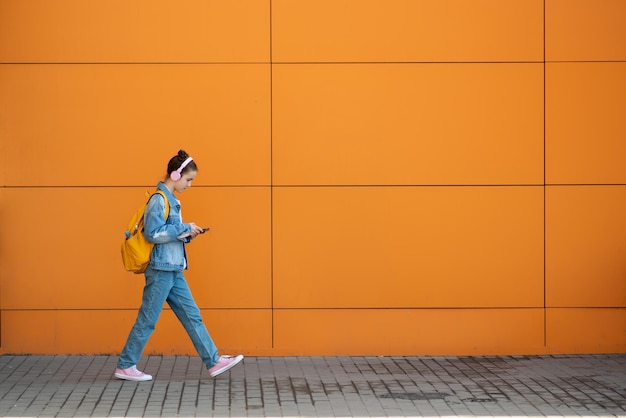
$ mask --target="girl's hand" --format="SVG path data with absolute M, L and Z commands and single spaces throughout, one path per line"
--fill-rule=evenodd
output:
M 196 223 L 190 223 L 191 227 L 191 232 L 190 234 L 192 238 L 195 237 L 203 232 L 203 229 L 195 224 Z
M 177 238 L 182 239 L 188 237 L 194 238 L 195 237 L 199 234 L 203 232 L 203 229 L 195 224 L 196 223 L 192 223 L 188 224 L 191 226 L 191 231 L 189 232 L 184 233 L 178 236 Z

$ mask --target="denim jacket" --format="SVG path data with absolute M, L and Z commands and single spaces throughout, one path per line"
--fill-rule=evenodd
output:
M 157 189 L 163 191 L 167 197 L 170 206 L 169 217 L 165 221 L 165 202 L 161 195 L 156 194 L 151 197 L 147 205 L 144 215 L 144 235 L 147 241 L 155 244 L 152 251 L 149 267 L 157 270 L 172 271 L 181 271 L 187 268 L 187 258 L 184 244 L 190 242 L 190 237 L 182 238 L 177 238 L 180 234 L 191 232 L 191 225 L 183 223 L 181 215 L 181 206 L 179 201 L 169 190 L 163 182 L 158 182 Z

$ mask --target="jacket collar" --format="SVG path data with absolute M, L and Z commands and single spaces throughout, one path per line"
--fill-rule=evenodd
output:
M 160 190 L 164 192 L 169 202 L 169 203 L 171 207 L 174 203 L 178 203 L 178 200 L 174 195 L 167 187 L 164 182 L 160 181 L 157 185 L 157 190 Z

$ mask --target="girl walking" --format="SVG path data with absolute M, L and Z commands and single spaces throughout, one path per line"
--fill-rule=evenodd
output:
M 166 178 L 157 184 L 157 189 L 165 192 L 166 200 L 159 194 L 155 194 L 150 198 L 144 214 L 144 235 L 148 242 L 154 243 L 150 262 L 145 272 L 146 284 L 143 291 L 142 303 L 135 322 L 119 357 L 114 376 L 120 379 L 136 381 L 151 381 L 152 376 L 141 371 L 136 367 L 147 342 L 155 327 L 165 302 L 170 306 L 191 339 L 196 350 L 206 366 L 211 377 L 216 377 L 243 361 L 243 355 L 233 356 L 219 356 L 217 348 L 204 325 L 199 308 L 195 302 L 183 273 L 188 266 L 185 245 L 206 230 L 193 223 L 183 223 L 180 203 L 173 193 L 181 193 L 189 187 L 197 174 L 198 168 L 196 163 L 183 149 L 168 162 Z M 168 219 L 164 219 L 166 203 L 170 207 Z

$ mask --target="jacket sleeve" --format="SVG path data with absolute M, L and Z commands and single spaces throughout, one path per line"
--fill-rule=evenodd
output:
M 183 239 L 176 238 L 180 235 L 186 232 L 191 232 L 191 225 L 182 223 L 172 224 L 167 224 L 165 218 L 165 202 L 163 197 L 159 194 L 154 194 L 149 200 L 144 215 L 144 236 L 149 243 L 160 244 L 177 241 L 187 242 Z

